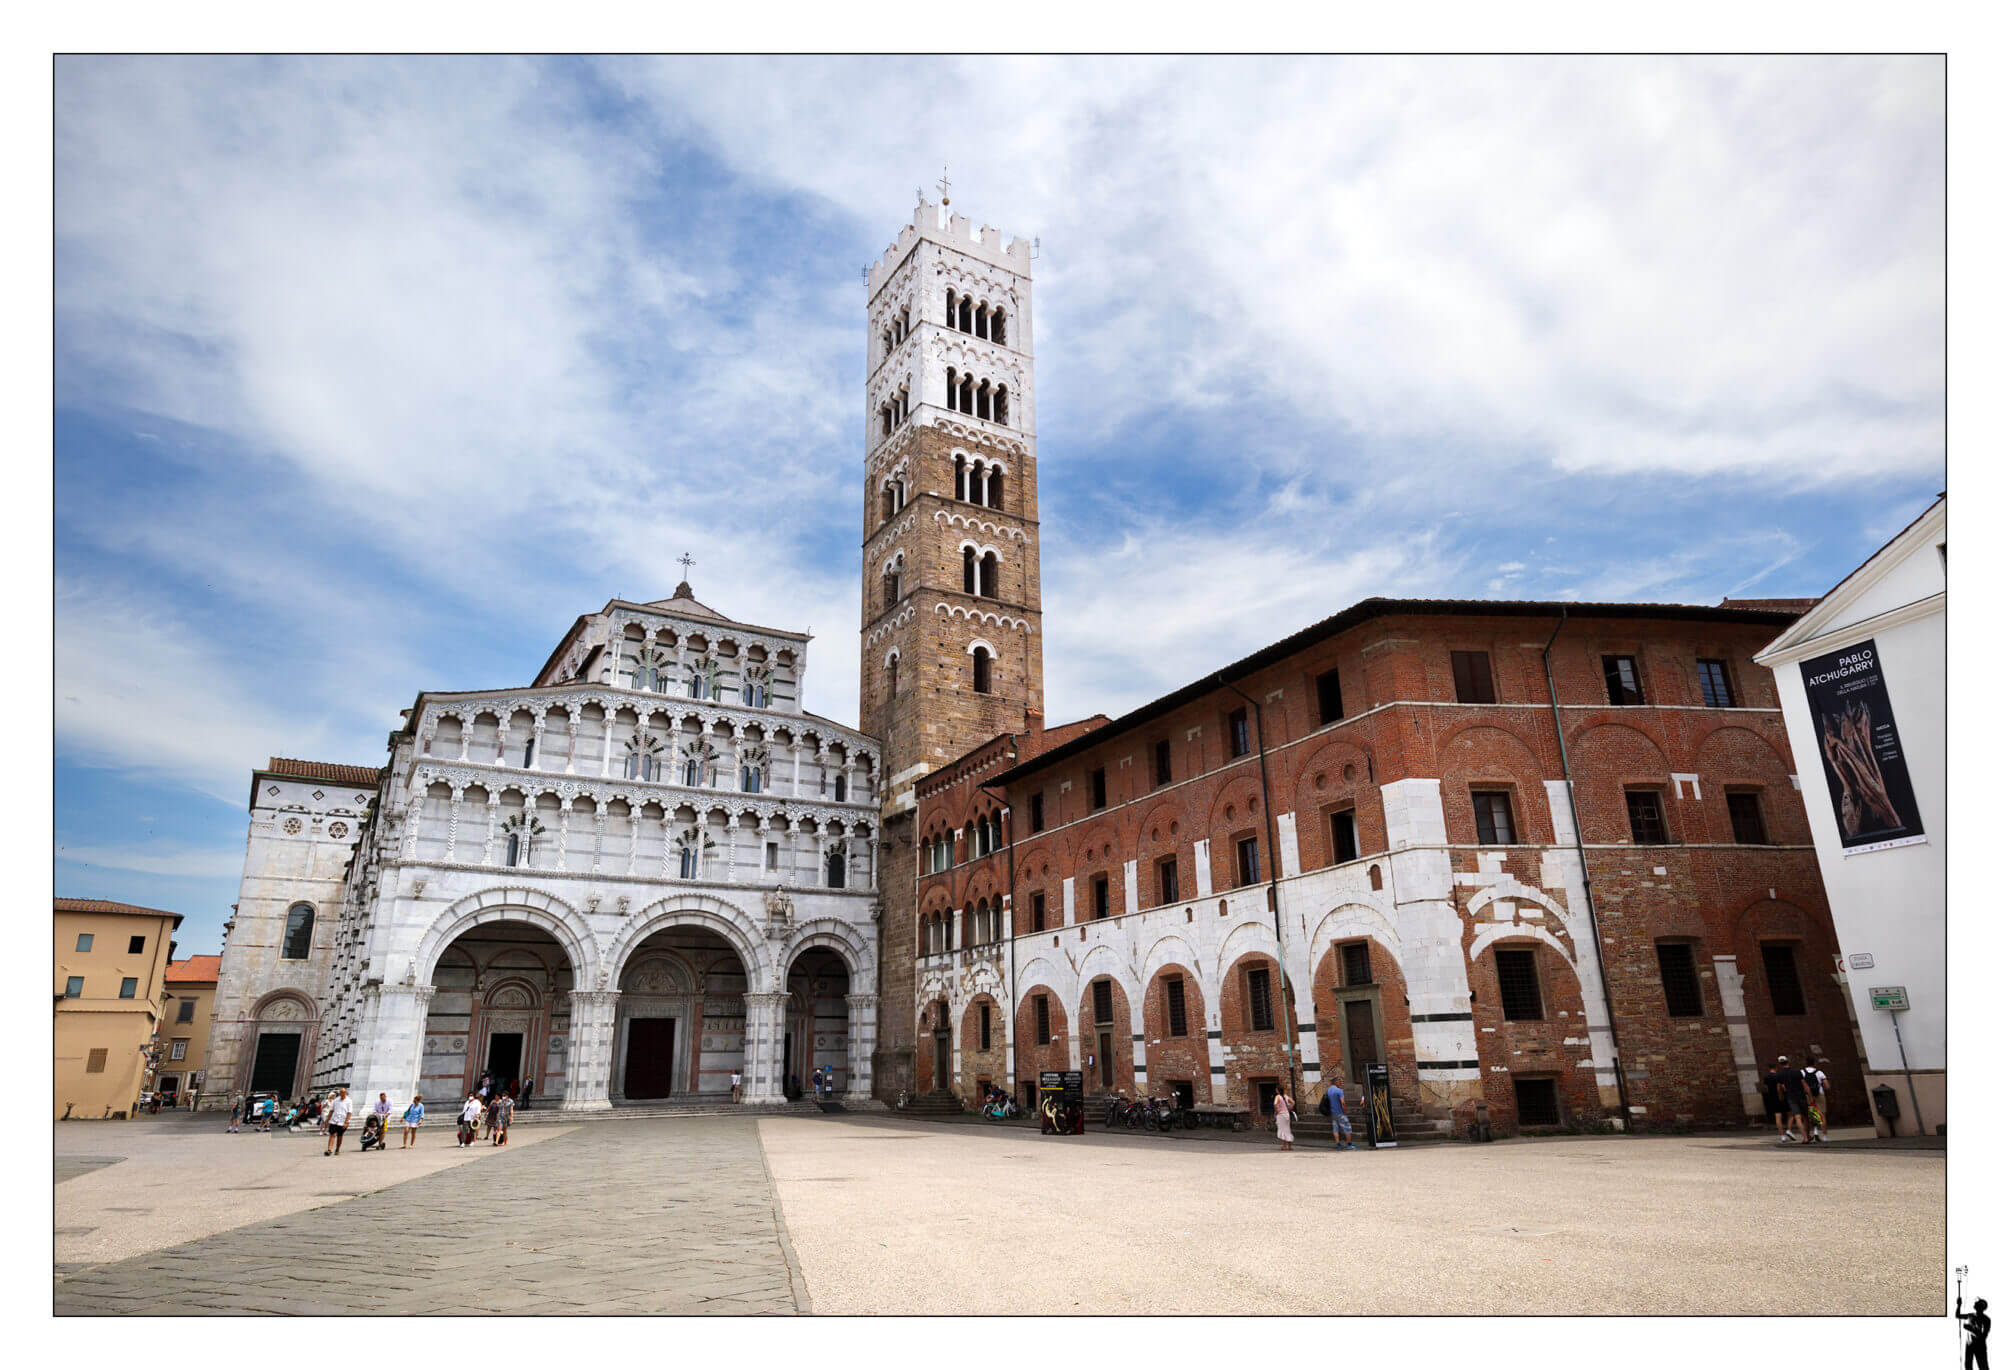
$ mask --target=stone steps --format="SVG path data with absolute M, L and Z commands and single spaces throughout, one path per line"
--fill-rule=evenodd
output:
M 653 1118 L 746 1115 L 761 1116 L 820 1116 L 822 1111 L 810 1098 L 779 1104 L 756 1105 L 723 1100 L 695 1099 L 676 1101 L 671 1099 L 641 1104 L 622 1104 L 609 1109 L 568 1111 L 558 1108 L 538 1108 L 515 1112 L 512 1127 L 550 1124 L 573 1125 L 583 1122 Z M 455 1113 L 441 1121 L 455 1131 L 457 1122 Z M 433 1119 L 426 1118 L 426 1127 L 432 1126 Z

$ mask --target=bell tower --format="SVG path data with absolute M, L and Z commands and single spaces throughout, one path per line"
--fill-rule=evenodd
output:
M 1030 245 L 950 212 L 947 183 L 939 206 L 919 199 L 912 221 L 867 275 L 868 340 L 862 560 L 861 727 L 883 743 L 881 1003 L 880 1044 L 875 1080 L 885 1098 L 908 1083 L 914 1027 L 901 1007 L 912 1002 L 917 836 L 912 831 L 917 779 L 998 733 L 1027 731 L 1044 710 Z

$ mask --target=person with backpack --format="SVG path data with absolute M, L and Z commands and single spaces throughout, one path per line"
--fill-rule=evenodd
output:
M 477 1140 L 479 1119 L 484 1109 L 477 1092 L 469 1093 L 461 1112 L 458 1133 L 458 1143 L 461 1148 L 467 1147 Z

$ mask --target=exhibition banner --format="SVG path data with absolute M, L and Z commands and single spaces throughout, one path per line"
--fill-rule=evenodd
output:
M 1809 718 L 1819 750 L 1845 855 L 1852 855 L 1926 841 L 1891 704 L 1873 639 L 1800 663 Z

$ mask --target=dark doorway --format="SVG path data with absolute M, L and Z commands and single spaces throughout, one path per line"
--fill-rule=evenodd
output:
M 1555 1080 L 1551 1078 L 1526 1078 L 1514 1077 L 1518 1124 L 1523 1127 L 1544 1126 L 1559 1126 L 1561 1121 Z
M 252 1093 L 271 1093 L 283 1098 L 290 1098 L 294 1089 L 302 1039 L 299 1033 L 277 1033 L 266 1031 L 259 1035 L 250 1086 Z
M 523 1049 L 523 1033 L 494 1033 L 490 1035 L 487 1057 L 487 1071 L 491 1076 L 497 1089 L 508 1088 L 520 1079 L 520 1071 Z
M 671 1091 L 674 1055 L 674 1020 L 669 1018 L 637 1018 L 629 1020 L 626 1053 L 624 1096 L 628 1099 L 652 1099 L 669 1097 Z
M 1348 1058 L 1345 1062 L 1348 1078 L 1357 1081 L 1365 1079 L 1365 1066 L 1382 1062 L 1375 1027 L 1373 1005 L 1366 997 L 1343 1000 L 1342 1009 Z
M 934 1031 L 935 1088 L 940 1091 L 949 1091 L 951 1084 L 951 1035 L 948 1027 L 941 1026 Z
M 1100 1091 L 1108 1092 L 1113 1086 L 1113 1063 L 1112 1034 L 1109 1029 L 1101 1028 L 1096 1033 L 1097 1059 L 1097 1085 Z

